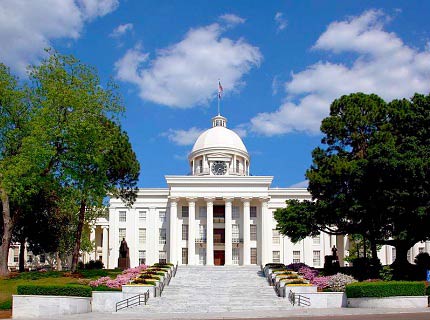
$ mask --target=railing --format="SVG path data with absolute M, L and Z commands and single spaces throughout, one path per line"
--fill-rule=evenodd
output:
M 278 297 L 285 297 L 285 287 L 281 286 L 282 285 L 278 282 L 277 282 L 274 287 L 274 289 Z
M 206 243 L 206 239 L 204 238 L 196 238 L 195 241 L 195 243 Z
M 290 302 L 293 306 L 296 304 L 299 306 L 303 306 L 307 307 L 311 306 L 310 298 L 299 294 L 295 294 L 294 292 L 290 290 L 288 297 L 288 298 Z
M 232 243 L 238 244 L 239 243 L 243 243 L 243 239 L 237 238 L 232 238 Z
M 149 289 L 146 293 L 137 295 L 124 300 L 120 301 L 116 303 L 116 312 L 117 312 L 122 309 L 137 305 L 141 305 L 143 303 L 146 305 L 149 298 Z
M 230 169 L 229 172 L 230 175 L 235 175 L 244 176 L 246 175 L 246 171 L 242 169 L 238 169 L 237 168 L 233 169 Z
M 163 281 L 159 283 L 158 291 L 158 295 L 160 298 L 164 289 L 165 285 L 164 281 Z
M 225 223 L 225 218 L 223 217 L 213 217 L 213 222 L 216 223 Z
M 172 273 L 173 275 L 174 278 L 175 276 L 177 271 L 178 265 L 178 261 L 176 265 L 174 268 Z
M 216 244 L 223 244 L 225 243 L 225 239 L 223 238 L 214 238 L 214 241 L 212 241 Z

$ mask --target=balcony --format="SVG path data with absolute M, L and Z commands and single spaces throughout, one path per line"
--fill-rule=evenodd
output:
M 214 234 L 214 238 L 213 241 L 214 239 L 214 244 L 223 244 L 225 243 L 225 239 L 220 237 L 216 237 Z
M 239 238 L 232 238 L 232 243 L 236 244 L 243 243 L 243 239 Z
M 196 238 L 195 241 L 195 243 L 202 244 L 202 243 L 206 243 L 206 239 L 204 238 Z
M 214 223 L 225 223 L 225 218 L 223 217 L 214 217 L 213 220 Z

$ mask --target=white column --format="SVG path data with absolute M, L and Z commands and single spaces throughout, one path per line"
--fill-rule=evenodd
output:
M 206 264 L 209 265 L 213 265 L 214 263 L 214 258 L 213 237 L 213 198 L 209 198 L 205 199 L 207 203 L 207 237 L 206 256 L 207 254 L 206 260 Z
M 248 198 L 244 198 L 243 201 L 243 265 L 249 265 L 250 263 L 250 199 Z
M 189 211 L 189 215 L 188 222 L 189 220 L 188 230 L 189 234 L 188 235 L 188 264 L 191 265 L 195 265 L 195 212 L 195 207 L 196 201 L 195 203 L 196 198 L 189 198 L 188 201 Z
M 102 252 L 102 261 L 106 269 L 107 267 L 108 269 L 108 238 L 109 240 L 108 226 L 102 226 L 103 233 Z
M 261 262 L 263 266 L 269 262 L 270 245 L 272 240 L 272 227 L 271 229 L 272 223 L 272 218 L 268 211 L 268 199 L 262 199 L 261 206 L 261 235 L 262 233 L 261 242 L 262 240 L 261 249 Z
M 232 265 L 232 202 L 233 198 L 225 198 L 225 265 Z
M 430 241 L 425 241 L 425 252 L 430 253 Z
M 95 225 L 91 227 L 90 234 L 90 239 L 91 243 L 94 243 L 94 249 L 90 254 L 90 260 L 96 260 L 97 258 L 97 242 L 95 241 L 96 239 L 96 227 Z M 105 267 L 108 268 L 108 267 L 105 263 Z
M 176 265 L 178 261 L 178 259 L 176 249 L 177 239 L 176 235 L 177 217 L 177 203 L 178 199 L 176 198 L 170 198 L 170 204 L 169 225 L 169 258 L 170 262 Z

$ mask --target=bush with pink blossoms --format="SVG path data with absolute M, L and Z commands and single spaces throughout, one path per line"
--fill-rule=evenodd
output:
M 318 271 L 307 266 L 302 266 L 298 271 L 298 273 L 302 275 L 305 279 L 312 281 L 315 277 L 317 277 L 319 273 Z
M 320 289 L 324 289 L 329 287 L 331 278 L 331 276 L 323 276 L 319 277 L 314 277 L 311 282 L 312 284 L 316 286 Z
M 116 275 L 118 276 L 114 279 L 109 278 L 111 277 L 102 277 L 94 281 L 92 281 L 88 284 L 92 287 L 105 286 L 111 288 L 116 288 L 118 289 L 125 285 L 129 283 L 134 279 L 140 274 L 140 272 L 144 271 L 147 267 L 146 265 L 140 265 L 140 266 L 133 268 L 127 269 L 122 272 L 122 274 Z

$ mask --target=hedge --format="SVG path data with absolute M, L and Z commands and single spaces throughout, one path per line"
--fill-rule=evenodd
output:
M 70 286 L 72 285 L 18 285 L 17 288 L 17 293 L 20 295 L 40 295 L 63 296 L 72 296 L 87 297 L 91 297 L 92 288 L 88 286 L 76 285 Z
M 91 286 L 91 290 L 94 291 L 122 291 L 122 289 L 120 288 L 114 288 L 108 287 L 104 285 L 98 285 L 100 286 L 92 287 Z
M 397 281 L 381 281 L 379 282 L 363 282 L 353 283 L 346 286 L 346 294 L 348 298 L 375 297 L 407 296 L 423 296 L 426 294 L 425 283 L 423 282 Z

